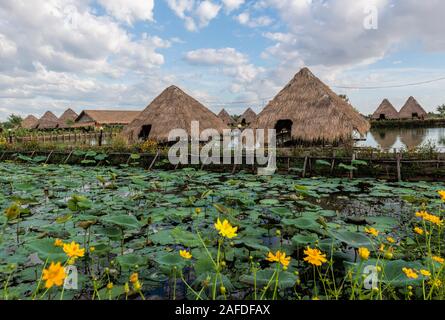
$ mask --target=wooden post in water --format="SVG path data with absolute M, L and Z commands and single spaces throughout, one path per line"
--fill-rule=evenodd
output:
M 151 170 L 155 163 L 158 157 L 159 157 L 160 151 L 158 150 L 151 164 L 150 165 L 149 170 Z
M 332 176 L 335 166 L 336 156 L 336 152 L 337 151 L 333 150 L 333 158 L 331 164 L 330 173 Z
M 308 160 L 308 156 L 305 156 L 303 168 L 302 177 L 305 178 L 306 174 L 307 164 Z
M 396 156 L 397 160 L 397 178 L 400 183 L 402 181 L 401 168 L 401 154 L 399 153 L 398 152 Z

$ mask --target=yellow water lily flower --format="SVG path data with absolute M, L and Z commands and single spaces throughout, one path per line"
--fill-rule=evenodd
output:
M 303 260 L 315 266 L 320 266 L 325 263 L 327 262 L 326 255 L 327 254 L 323 254 L 320 250 L 316 249 L 313 249 L 309 247 L 308 246 L 306 250 L 304 250 L 304 254 L 307 256 Z
M 358 249 L 359 256 L 364 260 L 368 260 L 370 255 L 370 251 L 366 248 L 364 247 L 362 247 Z
M 56 286 L 62 286 L 66 277 L 66 275 L 65 271 L 60 262 L 59 261 L 56 265 L 53 261 L 48 268 L 43 270 L 42 280 L 46 281 L 44 286 L 48 289 L 51 288 L 55 285 Z
M 438 193 L 441 198 L 441 200 L 445 202 L 445 190 L 441 190 L 439 191 L 438 192 Z
M 419 211 L 421 212 L 416 212 L 416 216 L 424 220 L 425 221 L 432 223 L 438 226 L 442 226 L 444 222 L 441 218 L 435 215 L 429 213 L 425 211 Z
M 424 230 L 422 228 L 416 227 L 414 228 L 414 232 L 418 234 L 418 235 L 422 235 L 424 234 Z
M 138 273 L 133 273 L 130 277 L 130 282 L 134 284 L 135 283 L 138 281 Z
M 277 262 L 287 268 L 290 263 L 291 257 L 287 256 L 286 258 L 286 253 L 278 250 L 274 255 L 272 252 L 269 252 L 267 257 L 266 260 L 270 262 Z
M 432 256 L 432 259 L 437 262 L 441 264 L 443 264 L 445 260 L 444 258 L 437 256 Z
M 180 250 L 180 252 L 179 252 L 181 257 L 188 260 L 192 258 L 192 254 L 186 250 Z
M 423 276 L 428 277 L 432 276 L 431 275 L 431 272 L 430 272 L 427 270 L 421 269 L 420 272 Z
M 418 277 L 418 275 L 413 269 L 409 268 L 403 268 L 402 270 L 408 278 L 413 279 L 417 279 Z
M 76 243 L 74 241 L 69 244 L 64 244 L 63 247 L 64 252 L 66 253 L 68 257 L 73 258 L 83 257 L 85 253 L 85 249 L 84 248 L 80 248 L 80 245 Z
M 433 279 L 435 280 L 430 280 L 429 283 L 432 287 L 434 287 L 438 288 L 442 286 L 442 281 L 439 279 Z
M 114 286 L 112 282 L 109 282 L 107 285 L 107 289 L 110 290 L 112 290 Z
M 63 247 L 64 243 L 61 239 L 56 239 L 54 243 L 55 246 L 58 247 Z
M 386 238 L 388 242 L 392 244 L 396 243 L 396 240 L 393 238 L 389 236 Z
M 376 237 L 379 235 L 379 231 L 374 228 L 367 228 L 367 227 L 364 229 L 366 233 L 370 234 Z
M 218 230 L 220 235 L 229 239 L 231 239 L 237 236 L 237 233 L 238 227 L 234 227 L 230 224 L 228 220 L 224 220 L 222 223 L 219 218 L 215 224 L 215 229 Z

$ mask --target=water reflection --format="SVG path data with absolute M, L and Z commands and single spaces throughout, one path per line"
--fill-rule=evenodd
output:
M 383 129 L 379 128 L 380 129 L 372 129 L 368 134 L 366 140 L 358 143 L 358 146 L 372 147 L 379 148 L 383 150 L 398 149 L 404 148 L 413 149 L 418 147 L 428 142 L 436 145 L 439 150 L 445 151 L 445 128 L 387 128 Z

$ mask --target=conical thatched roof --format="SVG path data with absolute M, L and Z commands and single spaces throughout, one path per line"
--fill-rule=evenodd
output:
M 61 128 L 68 128 L 71 126 L 67 124 L 70 122 L 74 122 L 76 120 L 78 116 L 76 112 L 75 112 L 70 108 L 69 108 L 60 116 L 59 121 L 58 127 Z
M 417 117 L 418 118 L 423 118 L 427 116 L 427 113 L 417 101 L 414 97 L 411 96 L 407 101 L 400 111 L 399 114 L 399 118 L 402 119 L 412 119 Z
M 21 126 L 22 128 L 27 129 L 34 129 L 36 126 L 39 120 L 34 116 L 33 115 L 29 115 L 22 121 Z
M 399 130 L 395 129 L 378 129 L 376 130 L 371 130 L 371 135 L 372 135 L 374 139 L 383 150 L 389 150 L 396 144 L 399 133 Z
M 38 121 L 37 125 L 36 126 L 37 129 L 55 129 L 57 126 L 59 122 L 59 120 L 51 111 L 47 111 Z
M 162 142 L 168 141 L 168 137 L 171 130 L 176 129 L 185 129 L 191 136 L 191 121 L 199 121 L 200 132 L 207 129 L 217 129 L 221 134 L 223 130 L 228 128 L 223 121 L 199 102 L 187 94 L 179 88 L 175 86 L 171 86 L 165 90 L 156 98 L 150 104 L 145 110 L 140 113 L 138 117 L 125 128 L 123 134 L 131 141 L 138 140 L 142 131 L 144 125 L 146 130 L 149 128 L 149 134 L 148 139 L 153 139 Z
M 218 116 L 224 123 L 225 124 L 228 126 L 232 125 L 234 122 L 234 120 L 225 109 L 222 109 Z
M 258 116 L 252 127 L 263 129 L 274 129 L 280 120 L 288 120 L 292 121 L 292 128 L 291 133 L 292 139 L 307 142 L 323 141 L 328 142 L 336 142 L 342 140 L 350 139 L 355 129 L 363 135 L 369 130 L 370 124 L 349 104 L 336 94 L 327 86 L 323 82 L 313 75 L 309 69 L 303 68 L 286 86 L 265 108 Z
M 244 123 L 248 125 L 252 123 L 256 120 L 257 116 L 257 114 L 250 108 L 248 108 L 239 119 L 239 123 L 241 124 Z
M 399 118 L 399 114 L 395 108 L 390 102 L 388 99 L 384 99 L 383 101 L 377 109 L 372 116 L 372 119 L 377 119 L 375 120 L 384 119 L 393 120 Z

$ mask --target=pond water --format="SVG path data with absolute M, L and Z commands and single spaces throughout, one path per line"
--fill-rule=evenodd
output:
M 404 148 L 413 149 L 428 143 L 435 145 L 440 151 L 445 151 L 445 128 L 381 128 L 377 129 L 373 129 L 368 133 L 365 141 L 358 142 L 357 146 L 379 148 L 383 150 L 391 150 L 395 148 L 399 150 Z

